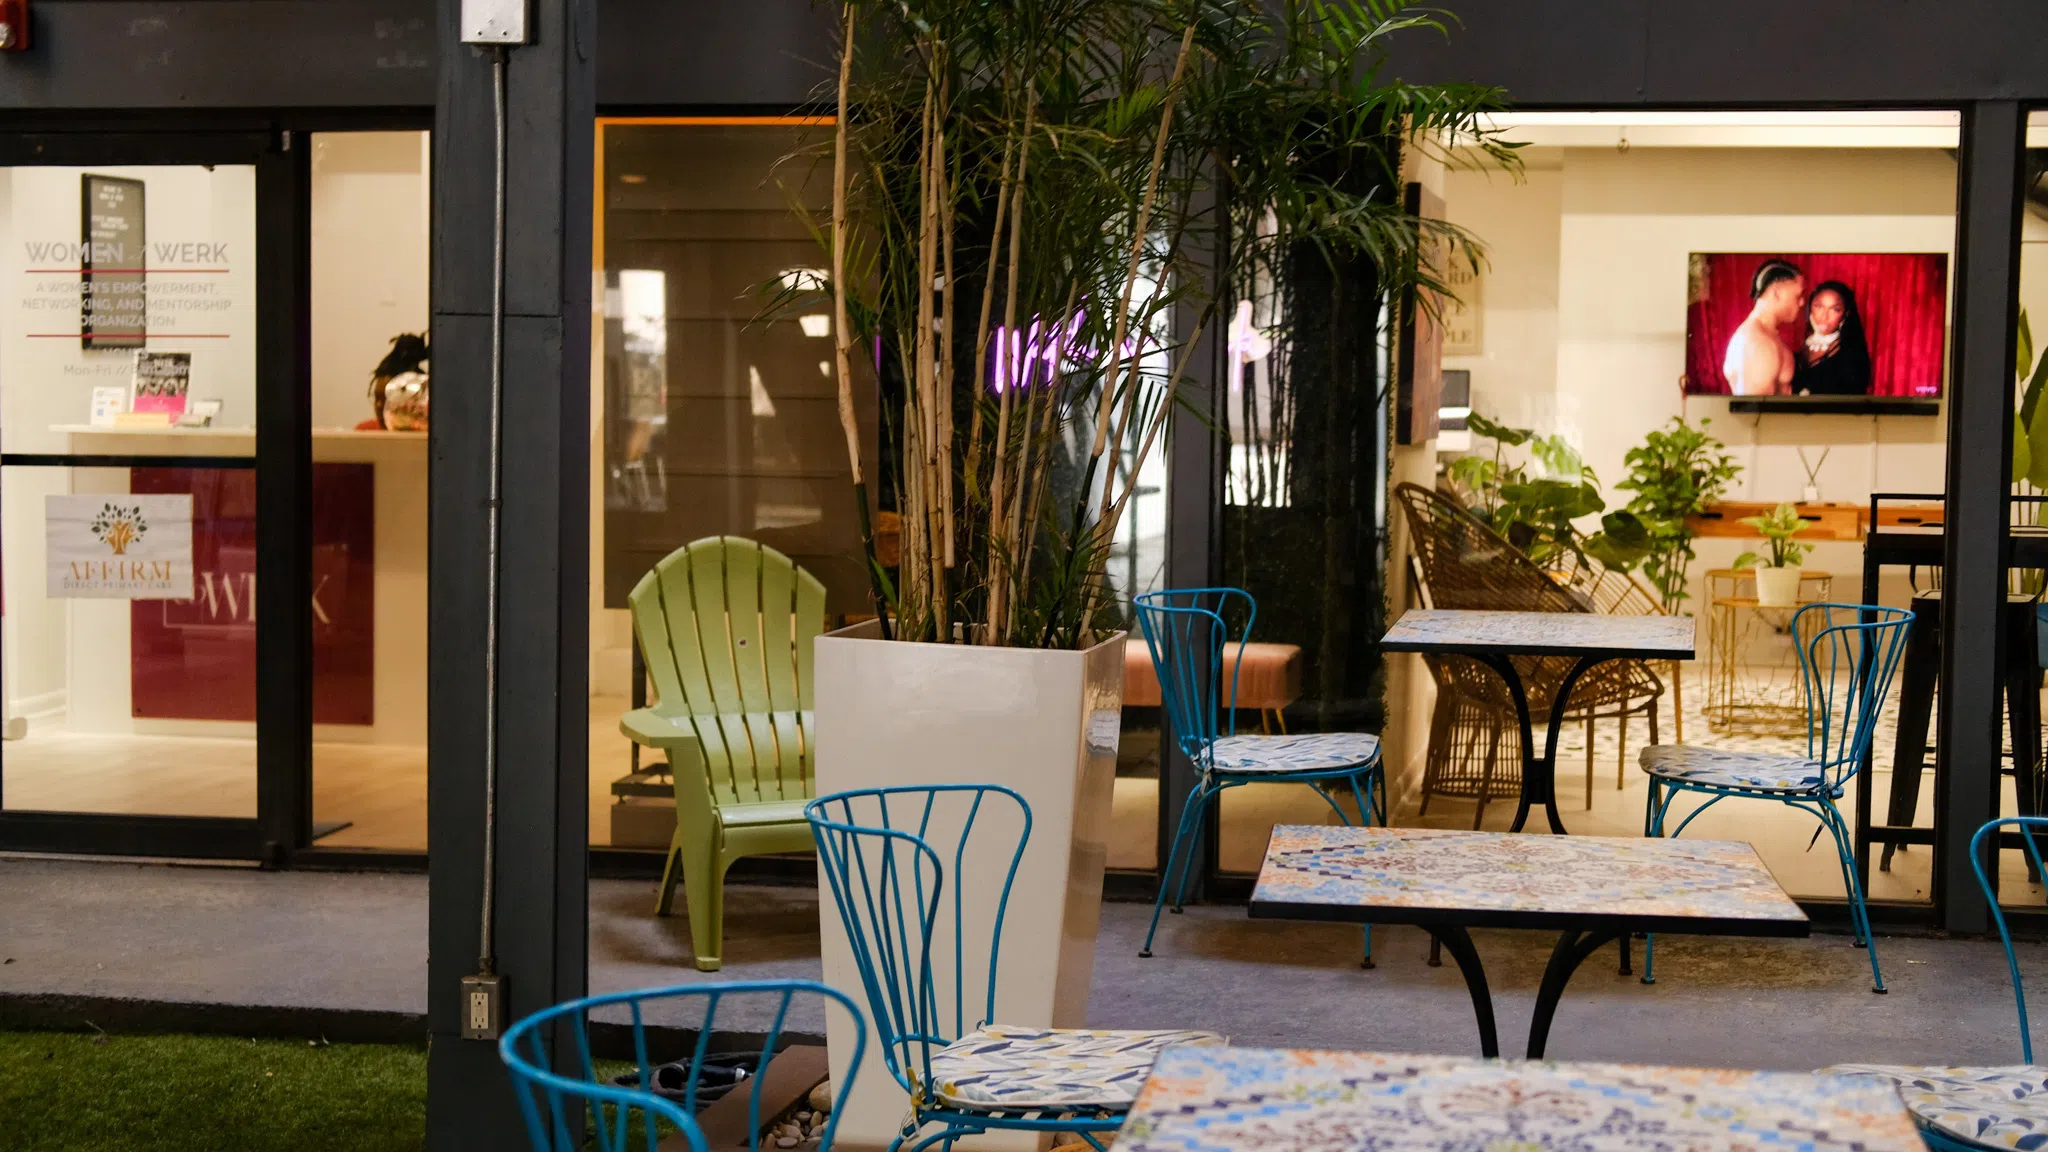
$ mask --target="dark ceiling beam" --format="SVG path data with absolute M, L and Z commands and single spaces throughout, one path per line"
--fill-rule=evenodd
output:
M 2048 42 L 2048 5 L 2033 0 L 1729 0 L 1706 5 L 1664 0 L 1443 0 L 1459 21 L 1447 40 L 1420 31 L 1401 36 L 1389 72 L 1414 81 L 1475 81 L 1502 86 L 1518 104 L 1535 107 L 1948 106 L 1976 100 L 2048 101 L 2048 70 L 2039 66 L 2039 46 Z M 423 108 L 433 105 L 436 52 L 432 0 L 215 0 L 196 4 L 148 0 L 34 0 L 32 50 L 0 56 L 0 109 L 202 109 Z M 830 11 L 810 0 L 599 0 L 598 103 L 607 110 L 794 109 L 815 99 L 830 70 Z

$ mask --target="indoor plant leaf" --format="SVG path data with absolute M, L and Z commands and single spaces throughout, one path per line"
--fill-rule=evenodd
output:
M 2027 438 L 2029 445 L 2029 469 L 2025 477 L 2038 488 L 2048 488 L 2048 405 L 2037 406 L 2028 425 Z
M 2027 311 L 2023 306 L 2019 311 L 2016 333 L 2016 348 L 2015 373 L 2025 373 L 2034 362 L 2033 344 Z
M 2039 363 L 2035 364 L 2032 374 L 2028 380 L 2022 394 L 2021 417 L 2030 429 L 2039 408 L 2039 403 L 2044 387 L 2048 385 L 2048 355 L 2043 355 Z
M 2012 424 L 2012 456 L 2010 470 L 2010 475 L 2017 479 L 2030 478 L 2033 470 L 2030 440 L 2027 430 L 2019 419 L 2015 418 Z
M 1485 437 L 1506 445 L 1519 446 L 1529 442 L 1533 435 L 1529 430 L 1513 428 L 1495 422 L 1476 412 L 1467 415 L 1467 426 L 1473 434 Z

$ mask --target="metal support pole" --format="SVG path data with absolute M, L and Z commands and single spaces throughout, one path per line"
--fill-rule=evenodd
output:
M 1999 711 L 2004 638 L 1999 619 L 2005 602 L 2010 452 L 2021 206 L 2020 167 L 2027 113 L 2013 100 L 1974 103 L 1965 110 L 1959 179 L 1959 213 L 1954 298 L 1954 336 L 1948 423 L 1941 685 L 1937 743 L 1941 761 L 1935 800 L 1936 850 L 1933 893 L 1951 932 L 1982 933 L 1988 928 L 1988 910 L 1975 882 L 1966 847 L 1974 830 L 1997 814 L 2002 733 Z
M 433 141 L 433 355 L 437 405 L 431 428 L 429 714 L 430 909 L 428 1146 L 435 1151 L 523 1147 L 526 1138 L 494 1042 L 462 1039 L 462 978 L 476 972 L 487 819 L 496 821 L 493 971 L 504 979 L 506 1022 L 585 992 L 587 980 L 587 744 L 589 367 L 595 28 L 595 0 L 533 0 L 530 43 L 509 52 L 506 77 L 509 130 L 505 246 L 501 588 L 496 612 L 501 649 L 494 724 L 499 754 L 495 810 L 487 818 L 485 658 L 491 622 L 488 595 L 496 149 L 492 55 L 460 42 L 457 0 L 442 0 L 439 10 L 440 82 Z

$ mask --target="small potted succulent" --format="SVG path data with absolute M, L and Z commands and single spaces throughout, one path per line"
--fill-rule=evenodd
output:
M 1735 569 L 1754 568 L 1758 605 L 1762 607 L 1793 607 L 1799 602 L 1800 564 L 1812 547 L 1793 538 L 1805 525 L 1794 504 L 1782 503 L 1766 515 L 1745 518 L 1740 522 L 1754 528 L 1767 541 L 1770 564 L 1761 563 L 1763 556 L 1756 552 L 1744 552 L 1734 563 Z

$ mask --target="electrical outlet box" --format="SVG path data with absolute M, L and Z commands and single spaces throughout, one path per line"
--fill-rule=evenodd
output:
M 503 1029 L 504 997 L 504 977 L 497 975 L 472 975 L 461 980 L 462 1006 L 461 1035 L 463 1039 L 495 1041 L 500 1037 Z
M 461 38 L 464 43 L 480 45 L 521 45 L 529 42 L 528 11 L 529 0 L 461 0 L 460 9 Z

